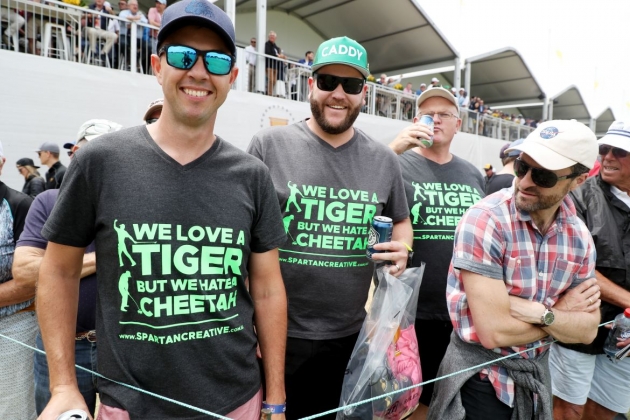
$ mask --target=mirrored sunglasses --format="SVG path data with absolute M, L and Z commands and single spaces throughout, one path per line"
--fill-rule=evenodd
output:
M 607 145 L 599 145 L 599 154 L 603 156 L 606 156 L 612 149 L 612 153 L 614 157 L 619 158 L 623 158 L 627 157 L 629 152 L 623 149 L 614 147 Z
M 180 45 L 168 45 L 160 48 L 158 55 L 166 54 L 167 63 L 171 66 L 178 69 L 187 70 L 192 68 L 200 56 L 204 57 L 203 62 L 208 73 L 221 76 L 229 74 L 234 64 L 234 56 L 217 51 L 201 51 L 191 47 Z
M 365 79 L 348 77 L 340 77 L 332 75 L 315 73 L 314 77 L 317 83 L 317 87 L 321 90 L 331 92 L 335 90 L 339 84 L 341 84 L 344 92 L 347 94 L 355 95 L 361 93 L 362 90 L 365 84 Z
M 531 177 L 534 184 L 543 188 L 553 188 L 559 180 L 575 178 L 581 174 L 574 173 L 564 176 L 559 176 L 549 170 L 541 168 L 536 168 L 529 165 L 519 158 L 517 158 L 514 163 L 515 176 L 522 179 L 531 169 Z

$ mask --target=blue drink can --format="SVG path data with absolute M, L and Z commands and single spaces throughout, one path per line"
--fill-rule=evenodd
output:
M 428 115 L 422 115 L 419 121 L 420 124 L 422 124 L 426 125 L 431 128 L 432 131 L 434 128 L 434 121 L 432 116 Z M 419 139 L 422 144 L 426 147 L 428 148 L 432 146 L 433 144 L 433 135 L 432 137 L 431 135 L 430 140 L 428 140 L 421 138 Z
M 390 242 L 392 237 L 393 223 L 391 218 L 383 216 L 375 216 L 370 229 L 366 253 L 366 257 L 371 260 L 374 253 L 387 252 L 385 251 L 376 250 L 372 247 L 378 243 Z
M 89 414 L 84 411 L 79 409 L 78 409 L 67 411 L 58 416 L 56 420 L 88 420 L 88 415 Z

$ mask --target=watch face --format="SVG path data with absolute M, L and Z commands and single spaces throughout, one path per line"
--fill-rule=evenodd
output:
M 555 318 L 555 316 L 553 312 L 549 310 L 547 310 L 544 315 L 543 317 L 544 319 L 544 324 L 548 326 L 552 324 L 554 322 Z

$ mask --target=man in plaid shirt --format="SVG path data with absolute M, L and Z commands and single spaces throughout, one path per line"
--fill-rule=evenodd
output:
M 594 278 L 595 250 L 589 231 L 577 216 L 568 192 L 583 184 L 597 157 L 598 150 L 595 136 L 584 124 L 572 121 L 550 121 L 540 125 L 523 143 L 514 147 L 522 153 L 515 162 L 515 187 L 484 198 L 465 213 L 456 231 L 454 250 L 447 286 L 447 301 L 454 331 L 438 377 L 476 365 L 494 361 L 485 366 L 437 382 L 428 418 L 509 419 L 518 413 L 520 418 L 551 418 L 551 397 L 547 348 L 552 339 L 573 343 L 590 343 L 595 337 L 599 320 L 599 289 Z M 517 353 L 504 361 L 497 358 Z

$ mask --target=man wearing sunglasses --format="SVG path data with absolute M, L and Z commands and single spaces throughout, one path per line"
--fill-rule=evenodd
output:
M 571 192 L 578 216 L 585 222 L 593 237 L 597 254 L 596 275 L 601 292 L 601 308 L 602 322 L 608 322 L 630 305 L 630 231 L 628 221 L 630 217 L 630 156 L 630 124 L 618 121 L 611 125 L 606 135 L 598 141 L 601 164 L 599 175 L 588 179 L 582 187 Z M 554 401 L 554 414 L 556 419 L 590 419 L 607 420 L 615 418 L 617 413 L 626 414 L 630 409 L 630 359 L 625 359 L 617 363 L 608 360 L 603 351 L 603 346 L 610 329 L 601 326 L 598 331 L 597 338 L 589 345 L 552 344 L 549 362 L 552 374 Z M 621 349 L 628 342 L 617 344 Z
M 13 267 L 14 274 L 34 290 L 37 283 L 40 265 L 48 243 L 42 236 L 42 229 L 54 206 L 60 191 L 58 188 L 40 193 L 31 206 L 27 215 L 23 231 L 16 245 Z M 96 339 L 95 324 L 97 287 L 96 274 L 95 245 L 91 243 L 86 249 L 83 258 L 79 291 L 79 298 L 74 345 L 75 360 L 78 365 L 89 370 L 96 370 Z M 34 360 L 35 403 L 37 414 L 41 414 L 51 397 L 48 367 L 45 354 L 35 352 Z M 114 122 L 100 119 L 93 119 L 82 124 L 77 135 L 77 141 L 70 145 L 73 153 L 92 140 L 103 134 L 120 130 L 122 126 Z M 77 368 L 76 376 L 80 391 L 88 407 L 90 414 L 94 414 L 97 390 L 95 384 L 97 378 L 89 372 Z M 40 332 L 35 341 L 37 349 L 44 350 Z
M 99 419 L 181 419 L 200 418 L 200 409 L 231 418 L 258 420 L 263 403 L 262 376 L 255 349 L 260 344 L 267 402 L 277 420 L 284 419 L 284 363 L 286 336 L 286 297 L 279 267 L 277 247 L 287 239 L 270 175 L 264 164 L 214 134 L 216 116 L 239 72 L 234 66 L 236 49 L 234 27 L 228 15 L 207 0 L 182 0 L 166 8 L 158 38 L 158 55 L 152 55 L 152 69 L 165 94 L 161 116 L 156 122 L 107 134 L 83 147 L 73 158 L 57 202 L 41 233 L 49 241 L 41 266 L 38 287 L 38 306 L 42 336 L 48 355 L 52 398 L 40 418 L 53 419 L 66 410 L 87 407 L 76 385 L 73 355 L 78 284 L 84 248 L 95 239 L 98 278 L 97 315 L 99 374 L 185 404 L 197 410 L 149 395 L 104 378 L 97 381 L 100 399 Z
M 417 100 L 417 114 L 414 119 L 414 123 L 403 129 L 389 146 L 399 157 L 414 233 L 412 266 L 418 267 L 422 262 L 426 263 L 416 314 L 415 329 L 419 346 L 423 380 L 427 381 L 435 378 L 439 366 L 448 346 L 453 328 L 450 320 L 445 298 L 447 276 L 453 249 L 453 235 L 460 217 L 472 205 L 484 196 L 484 185 L 480 171 L 469 162 L 452 154 L 449 149 L 461 123 L 457 99 L 446 88 L 434 87 L 423 92 Z M 424 419 L 432 398 L 434 383 L 424 385 L 420 400 L 421 404 L 414 414 L 413 420 Z M 434 130 L 419 122 L 424 114 L 434 119 Z M 427 148 L 420 141 L 433 138 L 433 145 Z
M 270 169 L 290 239 L 280 250 L 281 266 L 289 300 L 289 322 L 286 365 L 287 418 L 294 419 L 322 412 L 338 406 L 345 371 L 365 316 L 364 310 L 374 266 L 365 256 L 368 233 L 373 217 L 381 215 L 390 217 L 394 222 L 392 242 L 375 245 L 376 249 L 386 251 L 373 256 L 377 262 L 391 261 L 390 272 L 397 277 L 405 269 L 408 253 L 405 243 L 411 244 L 412 234 L 399 164 L 394 154 L 384 146 L 374 141 L 353 125 L 360 111 L 367 89 L 365 79 L 369 74 L 366 50 L 359 43 L 346 37 L 339 37 L 324 42 L 318 47 L 312 67 L 313 77 L 309 79 L 309 97 L 312 116 L 306 120 L 286 127 L 271 127 L 255 135 L 247 150 L 262 160 Z
M 513 189 L 504 189 L 479 201 L 464 214 L 456 230 L 453 256 L 447 282 L 447 304 L 455 330 L 437 376 L 447 375 L 472 366 L 489 364 L 437 382 L 428 415 L 429 419 L 459 418 L 464 409 L 466 419 L 552 418 L 551 386 L 547 351 L 553 338 L 568 343 L 589 343 L 595 338 L 599 319 L 600 294 L 595 279 L 595 250 L 592 238 L 583 222 L 578 218 L 572 201 L 566 194 L 584 184 L 597 156 L 596 136 L 588 127 L 576 121 L 557 120 L 543 123 L 520 144 L 508 149 L 522 152 L 514 164 L 516 177 Z

